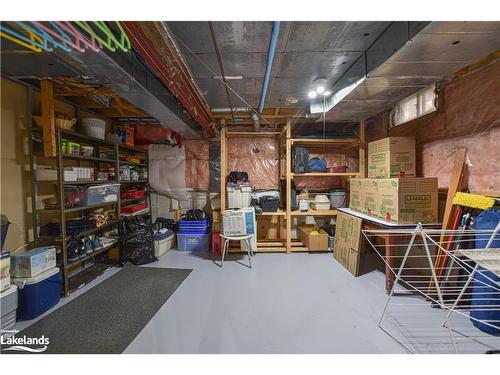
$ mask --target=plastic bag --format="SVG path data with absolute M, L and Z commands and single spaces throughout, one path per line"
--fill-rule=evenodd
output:
M 137 265 L 147 264 L 158 260 L 154 254 L 154 233 L 150 215 L 143 215 L 145 216 L 123 217 L 120 223 L 120 235 L 121 240 L 120 247 L 120 264 L 123 265 L 127 262 Z
M 327 164 L 325 159 L 323 158 L 314 158 L 310 159 L 307 165 L 307 171 L 310 172 L 326 172 L 327 168 Z
M 306 171 L 307 166 L 309 162 L 309 152 L 307 148 L 303 147 L 294 147 L 293 150 L 293 169 L 294 173 L 305 173 Z

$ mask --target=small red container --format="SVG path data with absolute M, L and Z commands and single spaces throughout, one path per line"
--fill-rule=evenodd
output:
M 122 191 L 120 195 L 121 197 L 121 199 L 140 199 L 145 197 L 145 193 L 144 189 L 130 189 L 128 190 Z
M 128 214 L 137 212 L 142 210 L 148 207 L 148 206 L 147 202 L 142 202 L 137 204 L 123 207 L 121 209 L 121 213 L 123 213 Z
M 332 166 L 328 168 L 329 173 L 346 173 L 348 167 L 346 166 Z

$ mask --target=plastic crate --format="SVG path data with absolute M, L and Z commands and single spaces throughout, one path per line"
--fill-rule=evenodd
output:
M 91 205 L 102 204 L 108 202 L 117 202 L 120 188 L 120 184 L 105 184 L 101 185 L 91 186 L 87 187 L 85 191 L 85 205 Z
M 122 207 L 121 209 L 121 213 L 133 213 L 146 209 L 148 206 L 147 202 L 142 202 L 140 203 L 128 206 Z
M 270 196 L 261 196 L 259 200 L 260 206 L 264 212 L 276 212 L 278 209 L 279 203 L 279 199 L 278 197 Z
M 210 251 L 210 242 L 211 234 L 185 234 L 179 233 L 178 235 L 177 233 L 178 249 L 180 251 L 191 251 L 195 252 Z
M 145 193 L 144 189 L 128 189 L 130 190 L 123 191 L 120 193 L 121 197 L 121 199 L 140 199 L 145 197 Z
M 206 234 L 210 232 L 210 226 L 209 222 L 206 218 L 205 220 L 194 221 L 182 220 L 179 223 L 179 233 L 184 234 Z

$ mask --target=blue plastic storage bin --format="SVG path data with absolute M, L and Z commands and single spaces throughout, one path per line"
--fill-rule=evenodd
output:
M 178 250 L 183 251 L 195 251 L 193 252 L 210 251 L 210 240 L 211 234 L 186 234 L 178 233 L 177 236 L 178 246 Z
M 210 225 L 208 220 L 193 221 L 181 220 L 179 223 L 179 233 L 184 234 L 208 234 L 210 231 Z
M 60 301 L 61 285 L 61 277 L 59 272 L 59 268 L 55 267 L 46 271 L 31 278 L 13 278 L 12 282 L 16 284 L 18 288 L 18 311 L 17 309 L 18 320 L 30 320 L 35 318 L 42 314 L 54 306 Z

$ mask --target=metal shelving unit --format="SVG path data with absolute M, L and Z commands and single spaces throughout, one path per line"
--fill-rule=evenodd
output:
M 141 148 L 124 145 L 118 145 L 119 165 L 128 165 L 135 166 L 147 169 L 148 167 L 148 150 Z M 131 180 L 120 180 L 120 185 L 127 189 L 134 187 L 136 185 L 145 189 L 145 196 L 142 198 L 134 198 L 121 200 L 122 203 L 131 203 L 135 202 L 146 201 L 148 205 L 147 210 L 145 209 L 139 211 L 131 214 L 121 214 L 121 216 L 132 216 L 144 214 L 149 212 L 151 207 L 151 200 L 149 184 L 149 170 L 147 179 Z M 131 162 L 124 159 L 123 154 L 124 152 L 135 155 L 141 155 L 140 159 L 144 162 Z
M 33 186 L 34 218 L 34 238 L 35 246 L 53 243 L 58 249 L 58 265 L 61 270 L 63 281 L 63 295 L 67 296 L 73 291 L 70 286 L 72 284 L 70 279 L 74 277 L 79 267 L 83 270 L 89 268 L 89 262 L 93 262 L 99 257 L 106 254 L 109 250 L 117 248 L 118 242 L 98 249 L 91 253 L 80 257 L 77 261 L 69 262 L 67 253 L 69 241 L 73 238 L 84 238 L 105 231 L 109 231 L 118 226 L 118 220 L 112 220 L 102 226 L 83 231 L 74 236 L 69 236 L 66 231 L 66 223 L 68 219 L 68 215 L 82 213 L 101 208 L 112 207 L 117 217 L 119 217 L 120 209 L 120 198 L 118 194 L 117 201 L 85 206 L 65 208 L 65 200 L 64 187 L 73 185 L 92 186 L 113 183 L 119 183 L 117 179 L 110 181 L 64 181 L 64 169 L 69 161 L 80 166 L 82 162 L 98 171 L 100 164 L 114 165 L 115 170 L 119 171 L 118 145 L 67 130 L 56 129 L 56 144 L 57 156 L 48 158 L 37 152 L 32 152 L 32 171 L 36 170 L 36 165 L 47 164 L 37 159 L 56 160 L 57 181 L 37 181 L 33 174 L 32 182 Z M 112 150 L 115 157 L 111 159 L 102 158 L 95 156 L 72 155 L 64 153 L 61 147 L 62 138 L 73 141 L 79 141 L 94 147 L 94 155 L 99 155 L 101 149 Z M 39 185 L 48 183 L 55 185 L 57 191 L 56 196 L 57 208 L 46 209 L 39 206 Z M 55 236 L 40 235 L 40 227 L 46 223 L 42 215 L 56 215 L 60 224 L 60 236 Z M 38 129 L 34 128 L 32 134 L 42 135 Z

